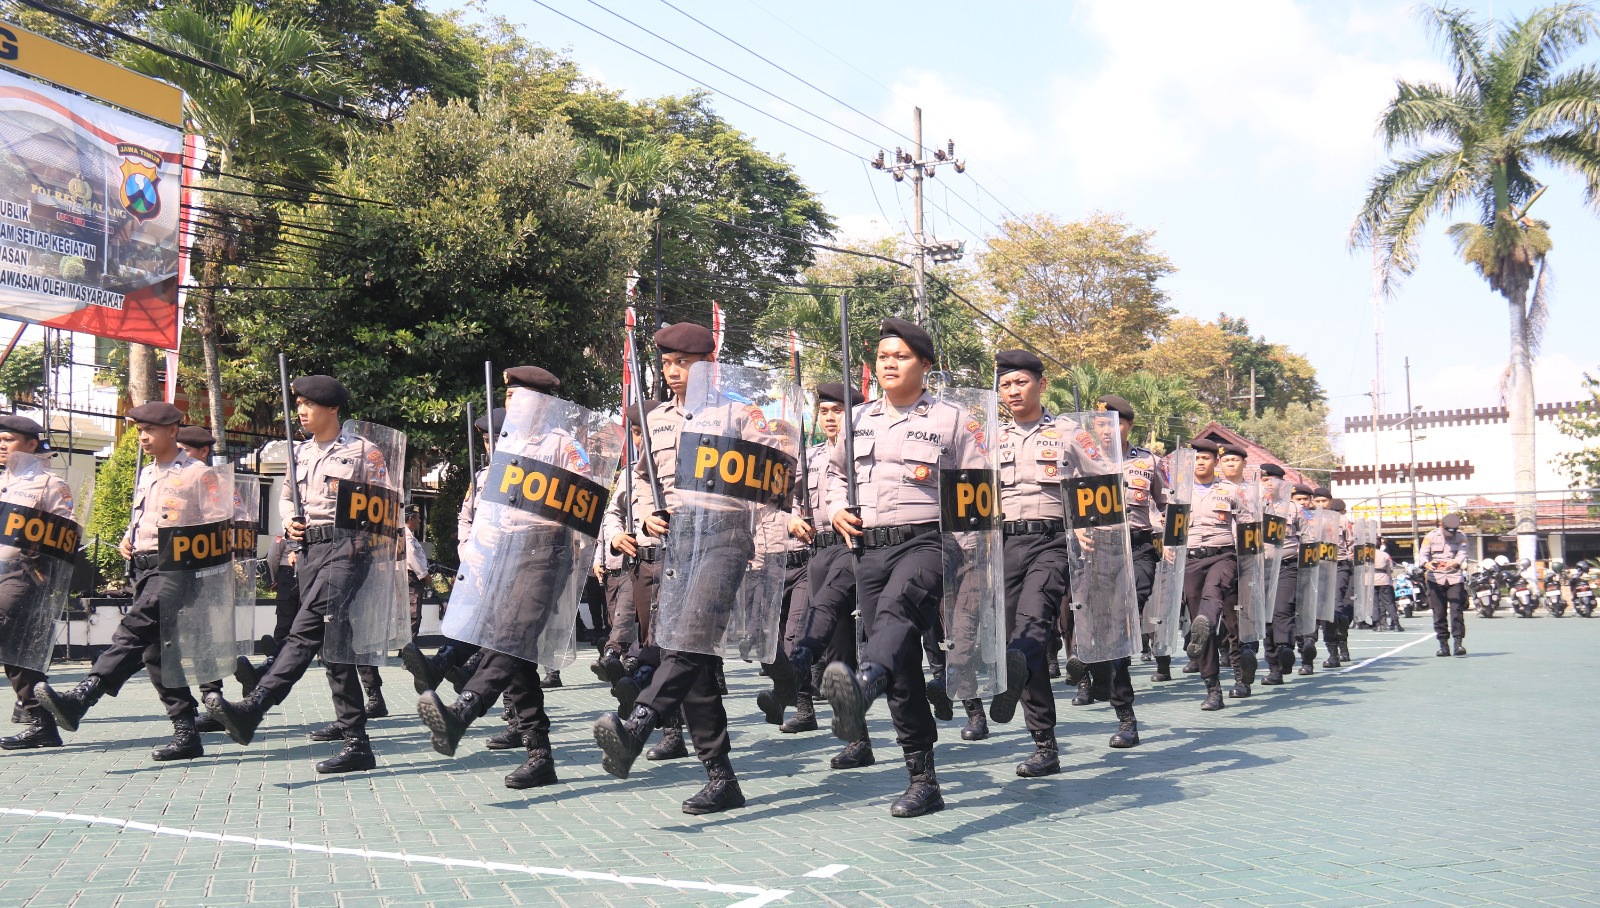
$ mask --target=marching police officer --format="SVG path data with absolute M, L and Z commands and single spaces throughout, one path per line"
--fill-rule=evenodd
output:
M 1442 657 L 1451 656 L 1450 640 L 1454 638 L 1454 656 L 1466 656 L 1467 652 L 1462 643 L 1465 635 L 1464 611 L 1465 603 L 1462 569 L 1468 550 L 1467 535 L 1460 531 L 1460 514 L 1447 514 L 1441 518 L 1439 525 L 1426 536 L 1421 545 L 1420 558 L 1424 566 L 1429 604 L 1433 613 L 1434 629 L 1439 645 L 1436 655 Z
M 1299 505 L 1291 501 L 1284 512 L 1275 515 L 1284 519 L 1284 537 L 1280 544 L 1278 565 L 1266 565 L 1266 571 L 1278 571 L 1278 580 L 1273 603 L 1269 603 L 1270 621 L 1266 636 L 1268 649 L 1268 673 L 1262 680 L 1263 685 L 1274 686 L 1283 684 L 1285 675 L 1293 670 L 1295 653 L 1294 640 L 1296 597 L 1298 589 L 1300 548 L 1305 525 L 1304 513 Z M 1287 481 L 1282 466 L 1268 463 L 1261 466 L 1263 489 L 1274 491 Z M 1263 496 L 1272 501 L 1278 501 L 1277 495 Z
M 1355 537 L 1353 523 L 1346 515 L 1346 503 L 1340 498 L 1329 498 L 1328 510 L 1339 514 L 1339 533 L 1337 547 L 1336 575 L 1337 583 L 1334 618 L 1324 629 L 1324 640 L 1329 649 L 1329 659 L 1323 663 L 1325 668 L 1335 668 L 1351 660 L 1348 644 L 1349 631 L 1354 618 L 1353 578 Z
M 893 817 L 915 817 L 944 808 L 932 752 L 938 734 L 925 688 L 921 648 L 922 634 L 937 623 L 944 584 L 938 471 L 966 469 L 989 463 L 979 425 L 958 406 L 934 398 L 923 385 L 938 358 L 930 335 L 912 322 L 891 318 L 882 321 L 875 365 L 883 397 L 855 409 L 855 463 L 845 463 L 843 444 L 836 448 L 828 466 L 829 504 L 834 530 L 861 547 L 856 576 L 862 617 L 869 625 L 858 671 L 839 660 L 824 671 L 823 690 L 834 712 L 834 734 L 849 743 L 865 736 L 867 709 L 878 696 L 885 694 L 911 780 L 906 792 L 890 806 Z M 863 480 L 859 485 L 860 515 L 847 508 L 847 477 L 850 471 Z
M 1190 445 L 1196 450 L 1192 512 L 1187 534 L 1188 554 L 1184 575 L 1184 598 L 1192 616 L 1186 650 L 1196 664 L 1207 691 L 1201 710 L 1216 711 L 1225 706 L 1220 685 L 1219 640 L 1225 624 L 1237 635 L 1237 612 L 1225 606 L 1237 585 L 1237 563 L 1234 545 L 1234 499 L 1238 487 L 1217 475 L 1216 464 L 1221 455 L 1237 450 L 1206 439 L 1195 439 Z M 1240 679 L 1247 685 L 1253 682 L 1256 663 L 1255 653 L 1242 654 L 1244 669 Z
M 632 646 L 642 643 L 639 618 L 633 599 L 634 577 L 637 571 L 638 533 L 628 534 L 623 519 L 623 507 L 637 509 L 639 488 L 623 476 L 623 471 L 631 467 L 631 463 L 618 464 L 618 471 L 602 527 L 602 544 L 596 546 L 596 567 L 604 588 L 610 632 L 602 647 L 601 654 L 591 666 L 596 678 L 608 684 L 614 684 L 629 672 L 623 658 Z M 642 451 L 642 433 L 639 406 L 625 406 L 625 423 L 632 438 L 632 451 Z M 645 401 L 643 405 L 646 413 L 654 409 L 656 401 Z M 632 500 L 626 493 L 632 490 Z

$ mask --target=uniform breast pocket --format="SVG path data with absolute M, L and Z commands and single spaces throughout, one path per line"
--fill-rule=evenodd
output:
M 910 490 L 906 498 L 908 503 L 926 502 L 937 506 L 939 498 L 939 488 L 938 467 L 942 452 L 939 446 L 924 442 L 908 441 L 902 446 L 903 468 L 902 481 Z
M 873 472 L 874 458 L 874 438 L 869 436 L 854 438 L 853 448 L 855 476 L 856 481 L 859 485 L 870 481 Z
M 1013 486 L 1017 481 L 1017 472 L 1016 453 L 1014 449 L 999 451 L 1000 467 L 1000 476 L 1002 484 L 1006 486 Z
M 359 480 L 360 466 L 354 458 L 340 458 L 336 457 L 328 459 L 324 464 L 322 470 L 323 476 L 330 494 L 336 491 L 338 482 L 342 480 Z

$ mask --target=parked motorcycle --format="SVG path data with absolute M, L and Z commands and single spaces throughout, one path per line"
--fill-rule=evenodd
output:
M 1596 573 L 1594 562 L 1586 560 L 1578 562 L 1578 566 L 1568 569 L 1569 583 L 1575 611 L 1584 618 L 1589 618 L 1593 614 L 1595 606 L 1595 597 L 1592 585 Z
M 1419 585 L 1417 577 L 1417 568 L 1414 564 L 1406 563 L 1398 566 L 1393 577 L 1393 584 L 1396 606 L 1406 618 L 1412 618 L 1417 605 Z
M 1486 618 L 1492 618 L 1499 605 L 1500 570 L 1493 559 L 1482 559 L 1467 578 L 1467 587 L 1472 603 L 1477 609 L 1480 616 Z
M 1566 607 L 1566 600 L 1563 594 L 1563 589 L 1565 578 L 1565 563 L 1559 560 L 1553 560 L 1544 576 L 1543 604 L 1551 616 L 1555 618 L 1563 617 Z
M 1512 563 L 1504 571 L 1506 584 L 1510 594 L 1512 608 L 1517 617 L 1532 618 L 1536 608 L 1533 587 L 1529 577 L 1531 562 L 1525 558 Z

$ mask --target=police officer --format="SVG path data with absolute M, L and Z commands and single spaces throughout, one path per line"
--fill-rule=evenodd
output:
M 1277 570 L 1278 578 L 1274 601 L 1269 603 L 1270 617 L 1266 635 L 1268 651 L 1268 673 L 1262 680 L 1263 685 L 1275 686 L 1284 683 L 1284 676 L 1293 670 L 1295 653 L 1294 640 L 1295 611 L 1298 586 L 1300 549 L 1305 528 L 1305 517 L 1299 505 L 1290 500 L 1277 516 L 1284 520 L 1284 537 L 1280 544 L 1278 565 L 1266 565 L 1266 571 Z M 1264 503 L 1278 501 L 1278 490 L 1285 481 L 1285 472 L 1280 465 L 1262 464 L 1261 471 Z
M 406 507 L 403 536 L 406 548 L 406 559 L 410 626 L 413 639 L 419 634 L 421 621 L 421 599 L 424 592 L 429 571 L 427 553 L 417 534 L 422 531 L 422 516 L 420 508 L 414 504 Z
M 630 468 L 631 461 L 619 465 L 602 525 L 601 544 L 596 546 L 596 570 L 603 585 L 610 631 L 591 669 L 600 681 L 613 685 L 629 672 L 623 658 L 629 649 L 640 642 L 640 623 L 633 599 L 633 583 L 637 568 L 638 534 L 626 534 L 622 508 L 636 506 L 639 488 L 623 477 L 623 471 Z M 642 451 L 641 419 L 638 405 L 625 406 L 625 423 L 632 440 L 632 452 Z M 646 414 L 655 408 L 654 400 L 643 403 Z M 626 492 L 633 492 L 632 501 Z
M 1250 653 L 1249 660 L 1258 663 L 1259 640 L 1246 644 L 1239 641 L 1237 623 L 1231 624 L 1224 622 L 1219 646 L 1221 651 L 1226 653 L 1236 680 L 1234 687 L 1228 692 L 1230 697 L 1245 698 L 1250 696 L 1256 665 L 1252 665 L 1247 673 L 1245 669 L 1246 653 Z M 1220 479 L 1230 483 L 1242 494 L 1248 456 L 1245 449 L 1232 445 L 1219 447 L 1221 453 L 1217 460 L 1217 473 Z M 1239 590 L 1236 583 L 1234 591 L 1228 598 L 1225 605 L 1226 612 L 1237 619 Z M 1237 565 L 1237 550 L 1235 558 Z
M 1317 510 L 1318 488 L 1298 483 L 1293 486 L 1291 497 L 1299 523 L 1298 539 L 1301 546 L 1319 544 L 1316 539 L 1306 540 L 1306 534 L 1310 531 L 1313 512 Z M 1314 663 L 1317 653 L 1316 644 L 1317 636 L 1314 630 L 1310 635 L 1298 637 L 1301 664 L 1298 670 L 1298 675 L 1307 676 L 1314 674 Z M 1299 602 L 1297 594 L 1295 607 L 1296 613 L 1303 609 L 1310 609 L 1314 614 L 1319 606 L 1316 602 Z M 1309 626 L 1319 626 L 1321 622 L 1307 621 Z M 1294 524 L 1291 520 L 1290 532 L 1294 532 Z M 1300 565 L 1312 569 L 1316 568 L 1305 565 Z
M 1374 590 L 1374 604 L 1373 625 L 1375 631 L 1403 631 L 1399 619 L 1393 583 L 1394 561 L 1380 541 L 1375 550 L 1373 557 L 1372 574 Z
M 825 443 L 810 451 L 808 487 L 813 490 L 816 518 L 824 526 L 809 537 L 812 552 L 807 571 L 807 601 L 794 627 L 789 649 L 796 677 L 803 683 L 796 714 L 779 731 L 793 733 L 817 729 L 814 706 L 826 664 L 840 660 L 853 670 L 857 666 L 856 583 L 856 559 L 830 522 L 827 469 L 840 445 L 847 396 L 849 406 L 859 407 L 866 399 L 858 390 L 840 383 L 818 384 L 818 423 L 824 431 Z M 829 761 L 832 769 L 847 769 L 871 766 L 876 762 L 869 735 L 864 730 Z
M 293 446 L 303 519 L 293 514 L 290 484 L 285 482 L 281 497 L 286 536 L 301 545 L 299 572 L 302 606 L 280 651 L 266 675 L 241 702 L 229 702 L 217 693 L 207 697 L 207 707 L 237 743 L 248 744 L 269 708 L 282 703 L 322 649 L 329 614 L 356 595 L 372 564 L 363 539 L 334 532 L 339 480 L 387 484 L 388 471 L 404 465 L 386 463 L 382 451 L 366 439 L 341 431 L 341 414 L 350 394 L 341 382 L 325 374 L 297 378 L 291 385 L 301 425 L 309 440 Z M 362 675 L 375 679 L 377 669 L 323 660 L 336 714 L 335 724 L 345 744 L 339 753 L 315 766 L 319 774 L 374 770 L 376 763 L 366 731 L 368 713 L 362 692 Z
M 1323 668 L 1336 668 L 1351 659 L 1348 643 L 1349 630 L 1354 618 L 1354 604 L 1352 582 L 1354 566 L 1354 552 L 1355 538 L 1353 522 L 1346 516 L 1346 503 L 1340 498 L 1330 498 L 1327 509 L 1339 515 L 1339 533 L 1337 545 L 1336 577 L 1337 581 L 1334 618 L 1324 629 L 1324 640 L 1329 650 L 1329 659 L 1323 663 Z
M 694 815 L 713 813 L 744 806 L 745 800 L 728 757 L 731 747 L 719 681 L 720 656 L 661 649 L 659 667 L 650 673 L 627 718 L 609 711 L 594 724 L 595 738 L 604 754 L 603 767 L 611 774 L 625 779 L 654 727 L 685 720 L 709 779 L 701 791 L 682 803 L 683 812 Z M 684 399 L 693 364 L 714 359 L 715 341 L 710 329 L 684 321 L 659 330 L 653 338 L 662 360 L 662 375 L 674 397 L 646 415 L 650 453 L 665 500 L 638 522 L 647 535 L 663 540 L 672 532 L 706 533 L 708 544 L 726 552 L 726 563 L 693 565 L 695 572 L 743 571 L 754 549 L 749 526 L 742 530 L 729 524 L 674 527 L 668 522 L 683 500 L 674 483 L 681 433 L 685 419 Z M 641 571 L 635 582 L 636 601 L 647 603 L 654 599 L 660 574 Z M 648 488 L 649 475 L 642 457 L 633 481 Z M 704 585 L 736 592 L 737 586 L 710 577 Z M 732 602 L 701 603 L 710 611 L 732 608 Z M 739 418 L 730 405 L 730 431 Z M 740 550 L 744 557 L 733 560 Z
M 893 817 L 915 817 L 944 808 L 932 754 L 938 733 L 925 689 L 921 647 L 922 633 L 936 624 L 944 585 L 939 483 L 941 469 L 959 470 L 987 466 L 989 459 L 981 425 L 956 405 L 933 398 L 923 384 L 936 362 L 936 351 L 928 333 L 911 322 L 891 317 L 882 321 L 875 365 L 883 397 L 855 409 L 854 464 L 845 462 L 843 445 L 838 446 L 828 464 L 828 503 L 834 529 L 862 548 L 856 576 L 862 617 L 869 625 L 858 671 L 838 660 L 824 671 L 823 690 L 834 712 L 834 733 L 847 743 L 865 735 L 866 710 L 877 697 L 885 694 L 909 773 L 911 785 L 890 807 Z M 860 515 L 847 507 L 847 475 L 859 477 Z
M 1229 596 L 1237 591 L 1237 565 L 1234 542 L 1236 486 L 1216 474 L 1217 459 L 1232 449 L 1207 439 L 1196 439 L 1190 444 L 1196 451 L 1192 511 L 1187 533 L 1188 553 L 1184 577 L 1184 599 L 1192 617 L 1187 640 L 1187 654 L 1194 660 L 1208 693 L 1200 709 L 1207 711 L 1221 710 L 1225 705 L 1220 685 L 1219 638 L 1226 624 L 1237 635 L 1237 612 L 1226 607 Z M 1247 685 L 1253 681 L 1256 657 L 1252 652 L 1242 657 L 1247 669 L 1241 678 Z
M 162 670 L 160 608 L 162 596 L 173 593 L 159 571 L 158 525 L 167 506 L 152 493 L 158 482 L 175 479 L 206 467 L 182 450 L 176 440 L 182 413 L 167 402 L 151 402 L 128 410 L 127 419 L 138 427 L 139 443 L 148 460 L 136 480 L 131 520 L 118 549 L 131 563 L 135 599 L 119 625 L 109 648 L 95 661 L 87 678 L 71 690 L 61 694 L 42 681 L 34 687 L 37 699 L 66 731 L 76 731 L 83 716 L 105 694 L 116 696 L 125 684 L 143 665 L 174 727 L 172 742 L 151 752 L 156 761 L 191 759 L 203 755 L 203 746 L 195 727 L 198 704 L 188 686 L 168 686 Z
M 1462 643 L 1465 635 L 1464 611 L 1465 593 L 1462 578 L 1462 568 L 1468 553 L 1468 536 L 1459 530 L 1461 519 L 1459 514 L 1447 514 L 1442 517 L 1439 525 L 1426 536 L 1421 545 L 1420 557 L 1424 566 L 1429 604 L 1433 613 L 1434 629 L 1439 645 L 1436 655 L 1442 657 L 1451 656 L 1450 640 L 1454 639 L 1454 656 L 1466 656 L 1467 652 Z
M 0 465 L 8 466 L 0 476 L 0 502 L 30 508 L 41 513 L 70 520 L 74 517 L 74 497 L 66 483 L 39 463 L 26 470 L 10 468 L 11 454 L 35 455 L 49 450 L 42 440 L 43 428 L 36 421 L 21 415 L 5 414 L 0 415 Z M 29 553 L 8 544 L 0 548 L 0 606 L 0 635 L 15 632 L 6 625 L 25 622 L 23 612 L 37 607 L 39 597 L 46 594 L 39 581 L 39 573 L 32 565 L 33 558 L 48 557 Z M 7 664 L 3 667 L 28 725 L 21 733 L 0 740 L 0 749 L 19 750 L 60 746 L 62 742 L 54 716 L 40 705 L 33 692 L 36 685 L 47 681 L 47 674 L 28 667 Z

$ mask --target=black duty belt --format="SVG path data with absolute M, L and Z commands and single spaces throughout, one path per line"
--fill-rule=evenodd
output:
M 645 547 L 639 547 L 637 560 L 643 563 L 658 563 L 662 559 L 661 546 L 656 545 Z
M 806 549 L 800 549 L 787 552 L 785 560 L 785 568 L 792 569 L 807 564 L 811 556 L 810 550 Z
M 1205 560 L 1226 553 L 1233 553 L 1235 549 L 1231 546 L 1206 546 L 1208 547 L 1189 548 L 1187 556 L 1188 560 L 1193 561 Z
M 1043 534 L 1052 535 L 1063 531 L 1065 526 L 1064 521 L 1059 519 L 1051 520 L 1029 520 L 1007 521 L 1003 522 L 1003 535 L 1009 537 L 1014 536 L 1037 535 Z
M 1154 539 L 1154 534 L 1153 530 L 1148 530 L 1130 529 L 1129 533 L 1131 543 L 1135 545 L 1140 545 L 1153 543 Z
M 868 528 L 863 531 L 862 542 L 864 548 L 871 549 L 894 547 L 930 532 L 938 532 L 939 526 L 935 521 L 929 523 L 909 524 L 896 526 Z
M 152 552 L 150 553 L 137 553 L 132 557 L 131 562 L 133 569 L 142 571 L 153 570 L 159 567 L 160 561 L 160 556 L 158 552 Z
M 1353 568 L 1354 563 L 1352 559 L 1342 559 L 1337 561 L 1337 566 L 1348 566 Z
M 306 544 L 319 544 L 334 541 L 336 530 L 332 524 L 319 524 L 306 527 L 302 542 Z
M 820 531 L 815 534 L 812 544 L 813 550 L 820 550 L 841 544 L 842 540 L 838 532 L 830 529 L 826 529 Z

